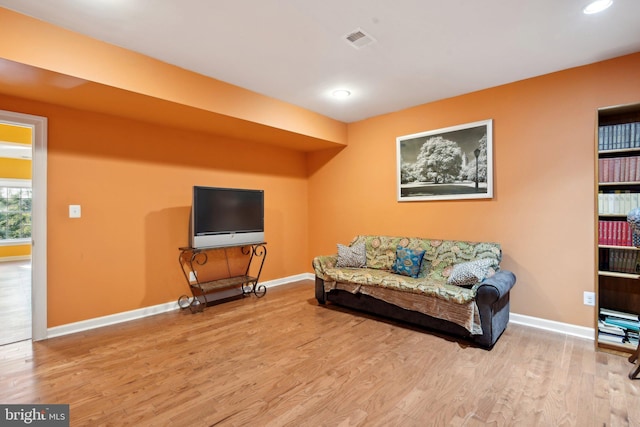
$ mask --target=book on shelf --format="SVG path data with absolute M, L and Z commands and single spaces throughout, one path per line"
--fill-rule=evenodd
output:
M 602 158 L 598 160 L 598 176 L 600 184 L 601 183 L 640 182 L 640 156 L 630 156 L 632 157 L 610 158 Z
M 631 274 L 640 273 L 639 256 L 640 254 L 636 251 L 632 251 L 621 249 L 611 249 L 609 251 L 608 264 L 605 269 L 612 272 L 627 273 Z
M 615 344 L 622 344 L 626 342 L 628 342 L 627 341 L 624 336 L 621 337 L 616 335 L 612 335 L 605 333 L 599 331 L 598 336 L 598 341 L 603 342 Z
M 599 312 L 601 316 L 608 316 L 615 317 L 628 320 L 636 321 L 640 320 L 640 315 L 637 314 L 620 311 L 604 308 L 600 308 Z
M 599 126 L 598 133 L 598 149 L 601 151 L 640 148 L 640 123 L 637 122 L 633 123 L 627 123 Z
M 606 324 L 604 321 L 599 319 L 598 322 L 598 331 L 610 335 L 620 336 L 624 337 L 627 335 L 625 329 L 619 326 Z
M 600 191 L 598 194 L 598 211 L 600 215 L 627 215 L 629 211 L 637 207 L 640 207 L 640 193 L 628 191 L 622 191 L 608 192 Z
M 615 335 L 617 331 L 622 330 L 627 338 L 630 336 L 637 338 L 640 330 L 640 320 L 637 314 L 630 313 L 606 309 L 607 308 L 600 308 L 599 325 L 599 331 L 602 330 L 604 332 Z
M 621 246 L 626 246 L 633 247 L 633 235 L 628 223 L 625 221 L 617 221 L 599 220 L 598 225 L 598 245 Z
M 632 321 L 619 318 L 611 317 L 606 317 L 604 321 L 605 324 L 619 327 L 629 331 L 633 331 L 637 332 L 640 331 L 640 322 L 636 320 L 637 321 Z
M 609 336 L 606 334 L 598 333 L 598 342 L 627 348 L 633 350 L 637 348 L 638 343 L 630 340 L 621 340 L 617 337 L 613 336 Z

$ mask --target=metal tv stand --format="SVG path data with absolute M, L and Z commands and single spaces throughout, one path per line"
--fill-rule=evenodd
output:
M 210 298 L 217 292 L 240 287 L 242 292 L 238 297 L 242 297 L 252 294 L 259 298 L 266 294 L 266 285 L 258 285 L 259 278 L 266 258 L 266 242 L 259 243 L 218 247 L 202 248 L 180 247 L 179 262 L 185 278 L 191 290 L 192 296 L 182 295 L 177 302 L 182 309 L 189 308 L 193 313 L 201 311 L 207 306 L 220 301 Z M 227 273 L 224 277 L 211 280 L 200 280 L 205 274 L 200 274 L 205 268 L 213 251 L 224 251 L 224 257 Z M 239 248 L 243 256 L 247 259 L 244 274 L 234 275 L 231 270 L 227 249 Z M 257 273 L 254 277 L 250 275 L 251 266 L 256 263 Z

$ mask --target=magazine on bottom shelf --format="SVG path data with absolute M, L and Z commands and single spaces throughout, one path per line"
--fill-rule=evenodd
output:
M 626 330 L 621 327 L 613 325 L 607 325 L 604 321 L 600 320 L 598 322 L 598 330 L 604 334 L 611 336 L 627 337 Z
M 598 342 L 619 345 L 635 349 L 638 345 L 640 329 L 640 318 L 637 314 L 614 310 L 601 308 L 599 312 L 598 329 Z
M 630 320 L 636 320 L 636 321 L 640 320 L 640 315 L 626 312 L 618 311 L 610 309 L 604 308 L 600 308 L 600 315 L 616 317 L 625 319 Z
M 600 343 L 613 345 L 626 348 L 632 351 L 636 349 L 638 345 L 638 341 L 634 342 L 630 340 L 620 340 L 606 336 L 599 332 L 598 337 L 598 342 Z

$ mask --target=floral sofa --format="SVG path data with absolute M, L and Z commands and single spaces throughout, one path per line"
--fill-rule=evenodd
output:
M 410 323 L 466 339 L 482 347 L 489 348 L 493 346 L 507 326 L 509 319 L 509 293 L 516 280 L 514 273 L 499 268 L 502 255 L 500 245 L 495 243 L 368 235 L 358 236 L 347 246 L 338 244 L 338 254 L 315 257 L 312 264 L 316 275 L 315 296 L 319 303 L 324 305 L 327 301 L 339 305 Z

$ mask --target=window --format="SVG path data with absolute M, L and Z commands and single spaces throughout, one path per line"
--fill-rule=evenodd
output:
M 0 242 L 30 239 L 32 223 L 31 215 L 32 203 L 32 189 L 29 187 L 0 185 Z

